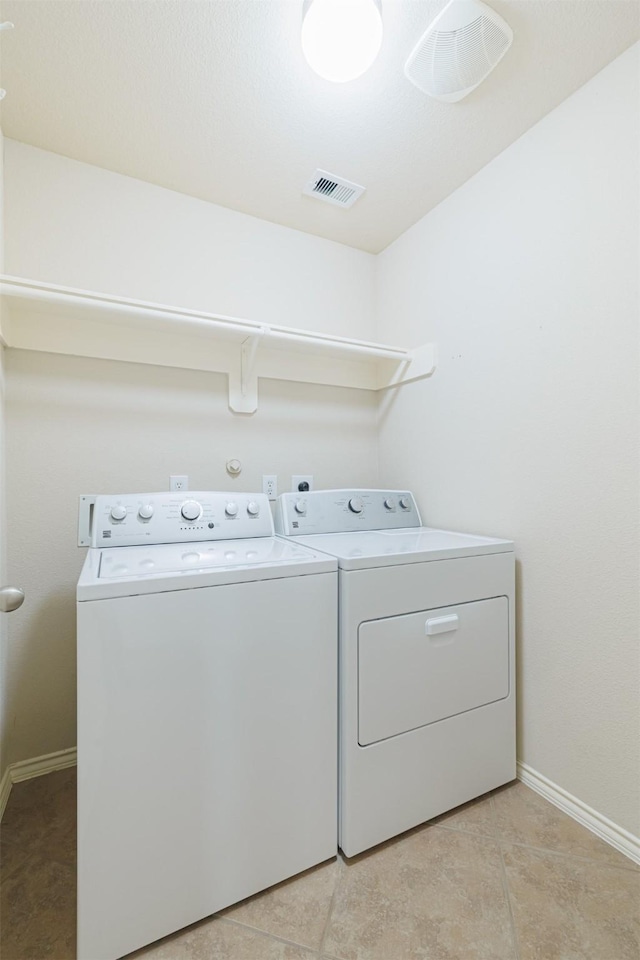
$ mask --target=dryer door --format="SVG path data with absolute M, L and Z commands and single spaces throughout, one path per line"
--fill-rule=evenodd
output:
M 508 600 L 505 596 L 362 623 L 358 631 L 359 719 L 358 744 L 365 746 L 507 697 L 509 693 L 509 633 Z

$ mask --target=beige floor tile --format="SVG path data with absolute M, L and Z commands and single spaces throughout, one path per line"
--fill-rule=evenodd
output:
M 29 856 L 29 847 L 4 842 L 0 842 L 0 884 L 4 882 L 14 870 L 24 862 Z
M 640 873 L 593 862 L 558 856 L 514 845 L 504 845 L 504 857 L 513 911 L 520 945 L 521 960 L 637 960 L 640 955 Z
M 322 956 L 351 960 L 513 960 L 510 926 L 501 883 L 501 866 L 492 834 L 493 822 L 490 798 L 481 798 L 444 815 L 433 825 L 422 827 L 345 864 L 333 862 L 306 872 L 213 918 L 135 954 L 161 960 L 308 960 Z M 521 960 L 640 960 L 638 917 L 640 873 L 633 863 L 520 783 L 494 792 L 495 824 L 502 838 L 513 909 L 521 944 Z M 66 770 L 14 786 L 2 826 L 2 939 L 0 947 L 1 960 L 72 960 L 75 947 L 75 770 Z M 335 893 L 327 938 L 321 943 L 334 889 Z
M 250 930 L 229 920 L 213 919 L 193 926 L 182 932 L 128 956 L 128 960 L 195 960 L 310 960 L 317 955 L 303 948 L 281 942 L 259 932 Z
M 633 862 L 529 788 L 520 782 L 515 782 L 494 792 L 498 833 L 503 840 L 538 848 L 609 863 L 628 868 L 634 868 Z
M 320 947 L 333 894 L 341 864 L 336 860 L 309 870 L 225 911 L 224 916 L 299 944 L 316 949 Z
M 434 825 L 440 825 L 494 838 L 496 830 L 495 815 L 491 795 L 488 794 L 460 806 L 430 821 Z
M 75 956 L 75 869 L 71 865 L 45 860 L 37 856 L 32 856 L 8 876 L 0 887 L 2 924 L 2 938 L 0 944 L 0 955 L 3 960 L 72 960 Z
M 339 880 L 324 949 L 325 954 L 347 960 L 503 960 L 512 960 L 514 952 L 509 913 L 504 891 L 501 859 L 497 842 L 460 832 L 428 826 L 348 862 Z
M 65 832 L 61 828 L 54 831 L 46 837 L 41 848 L 39 850 L 40 855 L 45 856 L 50 859 L 69 864 L 75 867 L 77 860 L 77 832 L 74 825 L 71 829 Z

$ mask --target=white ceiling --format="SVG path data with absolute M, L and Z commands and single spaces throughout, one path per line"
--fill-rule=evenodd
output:
M 301 0 L 2 0 L 0 19 L 14 21 L 15 30 L 2 33 L 2 73 L 0 85 L 8 89 L 0 117 L 5 136 L 269 220 L 377 253 L 635 41 L 640 34 L 640 4 L 635 0 L 488 0 L 514 29 L 514 45 L 488 79 L 469 98 L 452 105 L 431 100 L 406 80 L 402 68 L 410 49 L 447 0 L 382 0 L 385 35 L 380 56 L 367 75 L 342 86 L 320 79 L 308 68 L 300 49 Z M 300 191 L 317 166 L 366 186 L 368 192 L 348 211 L 303 196 Z

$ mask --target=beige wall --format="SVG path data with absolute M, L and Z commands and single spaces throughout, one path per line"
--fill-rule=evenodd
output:
M 414 488 L 428 524 L 514 538 L 519 560 L 518 666 L 520 759 L 624 828 L 640 834 L 638 551 L 638 330 L 639 146 L 638 44 L 560 106 L 378 257 L 379 336 L 417 344 L 433 337 L 438 345 L 439 365 L 432 379 L 403 387 L 380 411 L 380 482 Z
M 6 210 L 6 272 L 11 275 L 161 303 L 365 339 L 372 336 L 375 257 L 370 254 L 240 213 L 7 139 L 5 143 Z
M 7 352 L 7 429 L 10 575 L 28 591 L 25 606 L 10 622 L 8 706 L 11 726 L 10 761 L 17 761 L 75 745 L 75 585 L 85 551 L 76 548 L 77 498 L 83 493 L 166 489 L 170 473 L 189 474 L 191 488 L 260 490 L 262 473 L 278 473 L 282 491 L 288 489 L 291 473 L 312 473 L 318 487 L 377 481 L 376 398 L 371 392 L 261 380 L 259 410 L 253 417 L 230 414 L 225 375 L 11 350 Z M 370 255 L 6 140 L 7 224 L 7 274 L 357 337 L 372 338 L 375 259 Z M 225 462 L 235 456 L 245 467 L 237 481 L 225 474 Z

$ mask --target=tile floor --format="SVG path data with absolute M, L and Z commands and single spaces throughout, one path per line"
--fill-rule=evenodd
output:
M 134 960 L 353 960 L 640 960 L 640 868 L 517 781 L 350 861 L 337 858 L 130 956 Z M 75 893 L 75 772 L 72 768 L 14 786 L 3 820 L 0 844 L 1 855 L 2 960 L 70 960 L 74 957 Z

